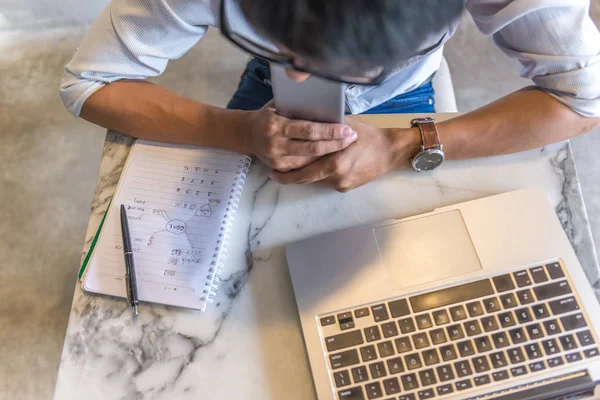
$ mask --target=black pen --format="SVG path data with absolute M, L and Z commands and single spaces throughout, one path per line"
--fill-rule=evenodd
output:
M 124 255 L 126 270 L 126 289 L 128 302 L 132 309 L 134 315 L 138 315 L 138 307 L 139 303 L 137 290 L 137 286 L 133 253 L 127 216 L 125 206 L 121 204 L 120 212 Z

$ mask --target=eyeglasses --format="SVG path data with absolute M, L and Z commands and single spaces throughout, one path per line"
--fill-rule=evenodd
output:
M 222 0 L 220 7 L 220 26 L 221 32 L 225 38 L 238 47 L 256 57 L 266 61 L 282 65 L 288 68 L 301 72 L 317 76 L 332 81 L 349 84 L 366 85 L 376 85 L 384 81 L 392 72 L 382 67 L 371 71 L 361 76 L 338 76 L 332 75 L 324 71 L 319 71 L 318 69 L 299 66 L 294 63 L 294 55 L 281 52 L 275 49 L 270 49 L 250 38 L 238 32 L 232 27 L 230 17 L 227 10 L 230 7 L 235 7 L 235 0 Z

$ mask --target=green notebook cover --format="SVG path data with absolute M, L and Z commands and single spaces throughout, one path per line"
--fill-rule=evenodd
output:
M 89 249 L 83 262 L 78 274 L 78 279 L 81 279 L 87 267 L 94 249 L 97 242 L 104 223 L 112 202 L 112 198 L 105 212 L 97 231 L 92 241 Z

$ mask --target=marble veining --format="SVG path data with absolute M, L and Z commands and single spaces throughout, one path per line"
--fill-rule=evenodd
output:
M 158 305 L 144 305 L 135 320 L 122 300 L 87 294 L 77 284 L 55 394 L 56 400 L 85 398 L 89 400 L 100 399 L 306 399 L 315 398 L 284 253 L 285 244 L 311 235 L 368 222 L 420 213 L 445 205 L 521 188 L 535 186 L 545 188 L 599 298 L 600 294 L 598 266 L 569 144 L 560 143 L 545 148 L 509 156 L 450 163 L 443 169 L 431 175 L 419 175 L 404 171 L 393 172 L 366 186 L 346 194 L 315 186 L 282 186 L 268 179 L 268 169 L 257 161 L 251 168 L 236 218 L 226 267 L 222 272 L 219 293 L 206 313 Z M 86 251 L 114 191 L 132 140 L 111 132 L 107 138 L 86 239 Z

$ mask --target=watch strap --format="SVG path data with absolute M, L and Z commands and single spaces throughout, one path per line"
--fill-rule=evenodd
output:
M 426 150 L 435 148 L 440 150 L 441 146 L 439 135 L 434 120 L 431 118 L 416 118 L 411 121 L 411 126 L 419 128 L 421 134 L 423 149 Z

